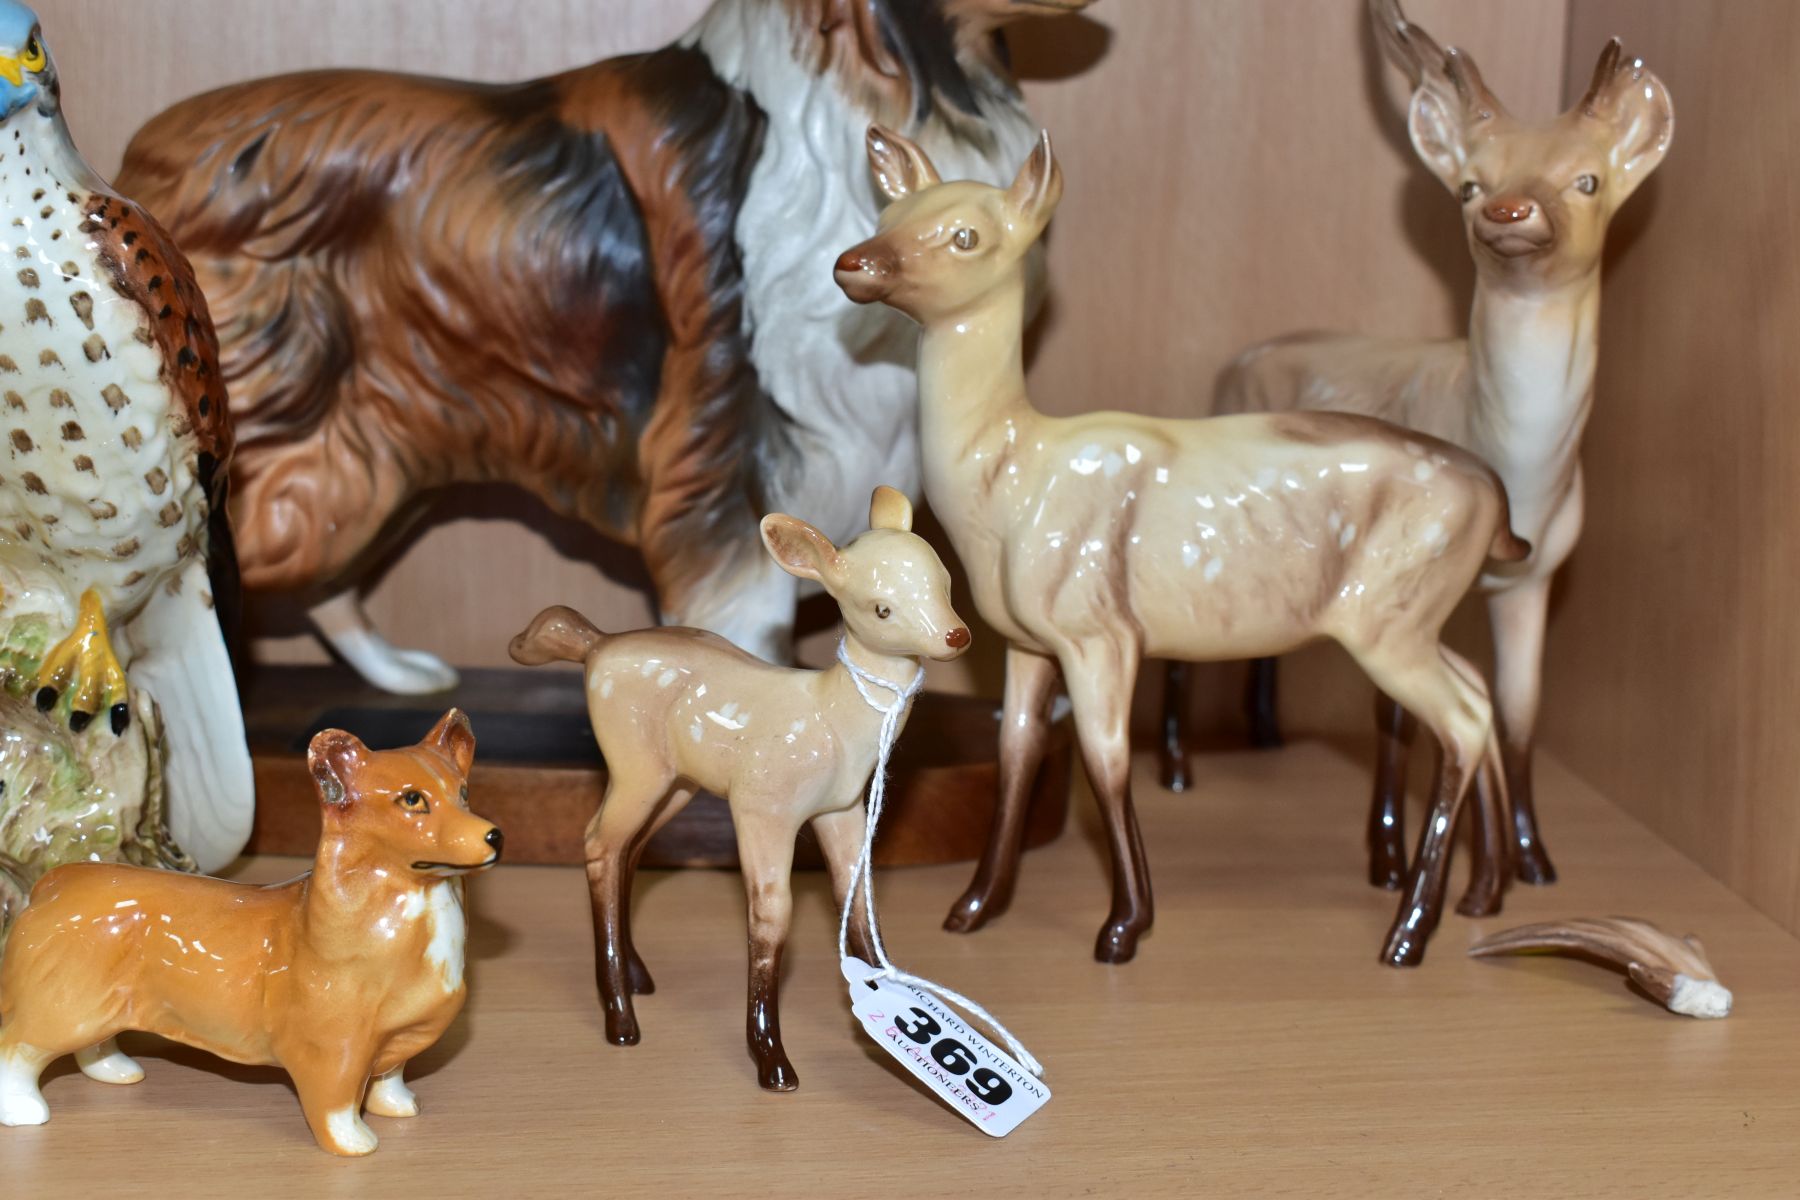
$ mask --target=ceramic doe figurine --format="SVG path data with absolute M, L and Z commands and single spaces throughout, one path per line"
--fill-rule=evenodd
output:
M 344 731 L 327 730 L 312 738 L 307 761 L 320 795 L 323 829 L 313 871 L 287 883 L 263 887 L 105 863 L 66 865 L 41 879 L 0 963 L 0 1125 L 42 1124 L 49 1114 L 36 1082 L 51 1060 L 72 1052 L 88 1078 L 114 1084 L 137 1083 L 144 1073 L 116 1044 L 121 1031 L 148 1031 L 207 1050 L 238 1063 L 281 1066 L 292 1077 L 306 1119 L 320 1147 L 339 1155 L 368 1155 L 378 1143 L 360 1113 L 409 1118 L 419 1110 L 402 1077 L 405 1063 L 434 1044 L 464 1005 L 464 875 L 492 866 L 501 856 L 502 833 L 467 808 L 467 778 L 476 745 L 466 716 L 452 709 L 416 747 L 374 752 Z
M 593 905 L 598 982 L 609 1040 L 625 1046 L 640 1040 L 631 994 L 651 991 L 651 977 L 631 941 L 628 902 L 636 857 L 651 836 L 702 788 L 729 800 L 749 903 L 749 992 L 746 1038 L 763 1088 L 784 1091 L 798 1086 L 781 1041 L 778 1008 L 780 962 L 791 914 L 790 874 L 796 834 L 810 822 L 828 864 L 840 909 L 867 829 L 862 796 L 876 762 L 884 714 L 874 706 L 910 701 L 926 658 L 949 661 L 970 644 L 970 631 L 950 606 L 950 576 L 928 543 L 911 532 L 912 508 L 903 493 L 883 486 L 874 493 L 867 532 L 840 548 L 808 522 L 776 513 L 762 519 L 762 542 L 780 568 L 819 584 L 839 604 L 845 627 L 839 662 L 821 672 L 772 666 L 712 633 L 679 627 L 605 635 L 579 614 L 562 606 L 546 609 L 511 644 L 512 657 L 528 666 L 566 660 L 583 664 L 590 715 L 609 773 L 605 797 L 586 834 L 587 870 Z M 851 928 L 851 952 L 873 963 L 866 912 L 859 901 Z
M 1272 654 L 1325 636 L 1339 641 L 1378 684 L 1420 715 L 1444 746 L 1443 765 L 1411 885 L 1382 955 L 1397 966 L 1419 962 L 1443 900 L 1452 832 L 1470 780 L 1485 773 L 1475 874 L 1460 907 L 1471 914 L 1498 910 L 1503 883 L 1492 852 L 1500 835 L 1489 695 L 1477 671 L 1438 640 L 1444 621 L 1488 560 L 1522 560 L 1529 548 L 1509 531 L 1505 491 L 1488 467 L 1454 446 L 1359 416 L 1303 413 L 1173 421 L 1106 411 L 1059 419 L 1036 412 L 1027 398 L 1021 355 L 1027 255 L 1053 214 L 1064 186 L 1046 134 L 1007 190 L 970 182 L 944 183 L 923 149 L 879 127 L 869 132 L 869 152 L 879 184 L 891 200 L 876 236 L 841 255 L 835 277 L 852 300 L 892 305 L 920 323 L 921 430 L 927 495 L 967 568 L 980 614 L 1008 640 L 999 815 L 974 883 L 945 922 L 953 930 L 977 929 L 1008 901 L 1017 871 L 1026 789 L 1044 750 L 1046 711 L 1059 670 L 1069 693 L 1082 757 L 1105 818 L 1113 863 L 1114 903 L 1095 950 L 1101 961 L 1126 962 L 1153 918 L 1148 871 L 1131 801 L 1128 720 L 1133 683 L 1143 655 L 1196 661 Z
M 1662 161 L 1671 143 L 1675 119 L 1668 90 L 1641 60 L 1626 58 L 1617 39 L 1605 46 L 1585 95 L 1568 111 L 1550 122 L 1526 123 L 1510 116 L 1465 52 L 1443 48 L 1403 15 L 1396 0 L 1369 0 L 1378 37 L 1415 86 L 1408 124 L 1418 156 L 1460 202 L 1477 277 L 1467 339 L 1455 342 L 1309 334 L 1281 339 L 1248 350 L 1222 377 L 1216 412 L 1247 412 L 1326 407 L 1363 413 L 1433 434 L 1473 452 L 1496 469 L 1509 491 L 1513 526 L 1535 549 L 1521 562 L 1492 566 L 1480 576 L 1494 638 L 1498 711 L 1513 819 L 1517 874 L 1528 883 L 1550 883 L 1556 876 L 1538 828 L 1532 797 L 1532 742 L 1540 695 L 1546 617 L 1552 577 L 1574 550 L 1582 525 L 1581 439 L 1592 404 L 1597 360 L 1602 254 L 1610 219 Z M 1370 822 L 1372 882 L 1398 888 L 1404 876 L 1403 819 L 1407 748 L 1412 730 L 1406 708 L 1385 697 L 1378 707 L 1383 743 Z M 1265 743 L 1275 737 L 1271 703 L 1251 718 Z M 1273 662 L 1255 668 L 1265 682 L 1251 694 L 1272 697 Z M 1165 775 L 1185 775 L 1178 732 Z
M 1028 148 L 1035 129 L 1007 69 L 1001 27 L 1022 17 L 1077 12 L 1087 0 L 717 0 L 676 45 L 501 87 L 363 71 L 313 72 L 236 85 L 184 102 L 150 121 L 128 147 L 121 180 L 161 215 L 194 258 L 224 334 L 224 363 L 243 434 L 233 497 L 246 585 L 315 593 L 312 621 L 337 652 L 379 687 L 425 693 L 454 684 L 455 672 L 430 654 L 391 647 L 364 615 L 356 588 L 369 563 L 418 516 L 425 492 L 460 482 L 512 481 L 556 509 L 641 548 L 667 623 L 705 627 L 774 662 L 788 657 L 798 582 L 756 550 L 756 521 L 767 510 L 805 512 L 839 541 L 861 530 L 863 479 L 884 478 L 916 491 L 918 469 L 910 329 L 891 312 L 854 310 L 813 264 L 869 227 L 879 206 L 862 164 L 861 135 L 871 119 L 908 129 L 957 170 L 999 183 Z
M 233 439 L 212 326 L 186 260 L 147 213 L 114 192 L 73 146 L 61 109 L 62 82 L 32 10 L 12 0 L 0 0 L 0 343 L 0 928 L 41 873 L 62 862 L 97 858 L 218 868 L 235 856 L 248 836 L 253 792 L 250 764 L 221 616 L 228 618 L 237 580 L 222 500 Z

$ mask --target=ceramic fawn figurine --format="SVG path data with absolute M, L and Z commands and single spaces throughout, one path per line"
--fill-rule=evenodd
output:
M 1308 413 L 1173 421 L 1105 411 L 1058 419 L 1036 412 L 1027 399 L 1021 353 L 1026 258 L 1060 199 L 1063 180 L 1046 134 L 1009 189 L 941 181 L 926 154 L 906 139 L 874 127 L 868 147 L 879 185 L 891 199 L 876 236 L 839 257 L 835 276 L 852 300 L 885 302 L 920 322 L 921 431 L 927 494 L 968 570 L 978 611 L 1008 641 L 999 815 L 974 883 L 947 919 L 952 930 L 976 929 L 1009 900 L 1018 865 L 1026 790 L 1044 751 L 1046 708 L 1059 668 L 1071 698 L 1080 749 L 1109 834 L 1114 878 L 1113 909 L 1098 938 L 1097 958 L 1126 962 L 1152 919 L 1150 883 L 1131 801 L 1127 710 L 1142 655 L 1201 661 L 1259 656 L 1328 636 L 1340 642 L 1382 688 L 1419 714 L 1444 745 L 1444 763 L 1410 891 L 1388 937 L 1384 958 L 1399 965 L 1418 962 L 1443 900 L 1451 832 L 1472 776 L 1487 774 L 1481 829 L 1491 847 L 1500 838 L 1489 696 L 1477 672 L 1438 641 L 1443 623 L 1489 557 L 1517 561 L 1529 550 L 1507 527 L 1505 492 L 1491 471 L 1468 453 L 1365 417 Z M 1495 912 L 1504 880 L 1491 854 L 1480 854 L 1463 911 Z
M 795 837 L 809 821 L 827 861 L 840 907 L 867 828 L 862 796 L 876 761 L 887 692 L 908 702 L 922 673 L 921 659 L 952 660 L 969 647 L 970 631 L 950 606 L 950 576 L 929 544 L 911 532 L 912 508 L 903 493 L 882 486 L 873 493 L 869 530 L 840 549 L 812 525 L 788 515 L 768 515 L 761 522 L 762 541 L 781 569 L 822 586 L 839 604 L 845 624 L 839 662 L 821 672 L 772 666 L 713 633 L 678 627 L 605 635 L 579 614 L 562 606 L 546 609 L 510 644 L 513 659 L 530 666 L 561 660 L 584 663 L 590 717 L 609 772 L 606 796 L 587 830 L 586 857 L 594 920 L 597 977 L 609 1040 L 624 1046 L 640 1040 L 631 994 L 651 991 L 651 977 L 631 941 L 628 902 L 635 860 L 650 837 L 702 788 L 729 800 L 749 903 L 749 987 L 746 1036 L 764 1089 L 793 1090 L 798 1079 L 782 1047 L 778 1015 L 778 980 L 791 911 L 790 874 Z M 866 913 L 859 904 L 850 945 L 859 958 L 872 962 Z M 872 678 L 892 684 L 873 700 L 864 697 Z
M 247 1064 L 280 1066 L 292 1076 L 305 1117 L 320 1147 L 338 1155 L 368 1155 L 378 1142 L 360 1115 L 416 1116 L 417 1105 L 402 1076 L 405 1063 L 435 1043 L 464 1005 L 464 875 L 493 865 L 501 857 L 502 832 L 467 809 L 467 777 L 476 744 L 466 716 L 452 709 L 416 747 L 373 753 L 343 730 L 325 730 L 311 740 L 307 762 L 320 794 L 324 826 L 313 870 L 290 882 L 263 887 L 120 865 L 89 863 L 62 866 L 39 881 L 0 964 L 0 1125 L 42 1124 L 49 1114 L 36 1082 L 51 1060 L 73 1052 L 84 1075 L 103 1083 L 136 1084 L 144 1073 L 116 1044 L 121 1031 L 148 1031 Z
M 1602 253 L 1610 219 L 1665 157 L 1675 125 L 1669 92 L 1640 60 L 1626 58 L 1617 39 L 1606 44 L 1586 93 L 1569 111 L 1546 123 L 1525 123 L 1510 117 L 1465 52 L 1442 49 L 1391 0 L 1370 0 L 1378 36 L 1414 84 L 1408 128 L 1419 157 L 1461 203 L 1477 281 L 1467 340 L 1420 340 L 1302 334 L 1248 350 L 1222 377 L 1215 412 L 1329 408 L 1363 413 L 1433 434 L 1472 451 L 1497 470 L 1508 490 L 1514 526 L 1535 548 L 1527 559 L 1482 574 L 1496 658 L 1496 696 L 1520 879 L 1550 883 L 1556 875 L 1539 832 L 1532 797 L 1531 749 L 1540 696 L 1545 625 L 1552 578 L 1574 549 L 1582 524 L 1581 438 L 1592 404 L 1597 356 Z M 1372 882 L 1398 888 L 1404 873 L 1403 812 L 1410 721 L 1404 708 L 1384 698 L 1377 707 L 1383 738 L 1370 825 Z M 1273 740 L 1273 662 L 1256 666 L 1252 723 L 1258 742 Z M 1183 774 L 1181 736 L 1172 736 L 1164 777 Z

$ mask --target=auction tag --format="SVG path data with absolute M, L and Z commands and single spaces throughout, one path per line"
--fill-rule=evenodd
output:
M 853 1011 L 872 1038 L 911 1072 L 981 1130 L 996 1138 L 1005 1136 L 1046 1103 L 1052 1094 L 1040 1079 L 969 1026 L 937 996 L 881 976 L 864 982 L 877 969 L 854 957 L 841 958 L 841 968 L 849 984 Z

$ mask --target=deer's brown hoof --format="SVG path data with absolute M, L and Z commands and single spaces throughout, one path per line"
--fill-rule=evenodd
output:
M 784 1055 L 759 1064 L 759 1084 L 764 1090 L 778 1092 L 792 1092 L 798 1088 L 798 1075 Z
M 1430 931 L 1402 924 L 1390 932 L 1382 954 L 1382 961 L 1391 966 L 1400 967 L 1413 967 L 1422 964 Z
M 1533 842 L 1518 846 L 1517 876 L 1522 882 L 1535 886 L 1545 886 L 1556 882 L 1557 874 L 1541 843 Z
M 655 993 L 655 983 L 643 961 L 634 954 L 628 961 L 627 968 L 628 982 L 631 992 L 636 995 L 646 995 Z
M 1498 878 L 1484 877 L 1472 881 L 1457 905 L 1456 911 L 1465 917 L 1480 918 L 1493 916 L 1501 912 L 1503 904 L 1503 889 Z
M 1259 750 L 1273 750 L 1283 748 L 1285 742 L 1278 723 L 1272 719 L 1253 719 L 1249 730 L 1248 741 L 1251 748 Z
M 1399 891 L 1403 886 L 1407 876 L 1407 868 L 1404 847 L 1397 841 L 1380 840 L 1372 843 L 1370 848 L 1369 881 L 1372 886 L 1390 891 Z
M 1162 761 L 1160 779 L 1162 786 L 1171 792 L 1180 793 L 1186 792 L 1192 783 L 1188 763 L 1184 757 L 1173 757 L 1165 755 Z
M 1134 922 L 1112 921 L 1101 928 L 1096 942 L 1095 957 L 1098 962 L 1115 965 L 1131 961 L 1135 957 L 1139 938 L 1145 927 Z
M 972 888 L 955 902 L 943 923 L 943 928 L 953 933 L 971 933 L 983 927 L 990 920 L 1005 910 L 1009 897 L 990 895 L 978 888 Z
M 615 1045 L 624 1046 L 635 1045 L 640 1042 L 641 1036 L 635 1014 L 627 1009 L 622 1011 L 617 1007 L 607 1006 L 605 1018 L 605 1030 L 608 1041 Z

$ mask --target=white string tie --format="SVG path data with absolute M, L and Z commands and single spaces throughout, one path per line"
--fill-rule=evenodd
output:
M 868 786 L 866 830 L 862 846 L 852 871 L 841 916 L 838 940 L 841 959 L 848 960 L 848 931 L 859 882 L 862 888 L 871 946 L 877 960 L 874 971 L 863 982 L 884 978 L 929 992 L 969 1013 L 999 1035 L 1015 1059 L 1035 1076 L 1043 1075 L 1043 1068 L 1024 1046 L 981 1005 L 953 990 L 898 969 L 888 957 L 878 931 L 872 885 L 872 846 L 884 805 L 890 756 L 909 706 L 924 684 L 923 668 L 904 686 L 885 680 L 850 660 L 847 640 L 839 640 L 837 659 L 847 669 L 865 702 L 882 715 L 878 757 Z M 895 699 L 886 705 L 877 699 L 877 691 L 889 692 Z

